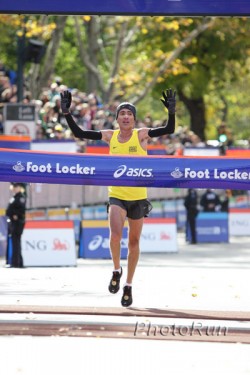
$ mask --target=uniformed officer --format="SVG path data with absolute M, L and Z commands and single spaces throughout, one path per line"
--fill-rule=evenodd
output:
M 221 204 L 219 196 L 213 191 L 211 189 L 207 189 L 203 195 L 201 197 L 200 203 L 201 209 L 205 212 L 217 212 L 221 210 Z
M 191 242 L 192 244 L 196 244 L 197 243 L 196 232 L 196 218 L 198 214 L 198 197 L 197 192 L 193 189 L 189 188 L 191 189 L 188 189 L 188 193 L 184 200 L 184 205 L 186 209 L 187 213 L 186 228 L 186 236 L 188 239 L 188 231 L 190 231 L 191 238 Z
M 25 184 L 21 183 L 11 183 L 10 188 L 13 192 L 13 196 L 10 200 L 6 210 L 6 214 L 8 225 L 8 236 L 11 237 L 12 243 L 12 256 L 9 261 L 10 253 L 10 249 L 9 240 L 8 242 L 6 258 L 8 263 L 13 267 L 18 268 L 23 268 L 23 261 L 21 249 L 21 238 L 23 231 L 25 223 L 26 199 Z

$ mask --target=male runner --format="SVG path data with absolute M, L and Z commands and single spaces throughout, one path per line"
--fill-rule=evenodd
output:
M 127 270 L 127 277 L 123 289 L 123 293 L 121 301 L 122 306 L 127 307 L 131 305 L 133 301 L 132 296 L 132 283 L 140 252 L 139 246 L 139 242 L 142 230 L 144 217 L 148 215 L 152 207 L 150 203 L 147 199 L 147 187 L 126 187 L 110 186 L 108 190 L 109 192 L 109 205 L 110 249 L 114 267 L 113 274 L 109 286 L 110 293 L 118 293 L 120 286 L 120 281 L 123 272 L 120 263 L 120 244 L 122 237 L 122 233 L 126 217 L 128 220 L 128 247 Z M 115 155 L 146 155 L 148 140 L 151 138 L 173 133 L 175 129 L 176 93 L 172 89 L 168 89 L 162 93 L 163 97 L 161 101 L 168 110 L 169 116 L 166 126 L 155 128 L 143 128 L 135 129 L 136 119 L 136 108 L 132 103 L 124 102 L 117 107 L 116 114 L 116 119 L 119 126 L 118 130 L 102 130 L 98 131 L 86 130 L 79 128 L 70 113 L 71 100 L 72 100 L 70 91 L 64 91 L 61 95 L 61 108 L 64 115 L 71 130 L 75 137 L 94 140 L 101 140 L 109 144 L 110 154 Z

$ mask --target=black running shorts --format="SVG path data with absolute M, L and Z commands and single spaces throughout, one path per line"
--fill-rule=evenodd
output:
M 111 197 L 109 198 L 108 209 L 110 205 L 116 205 L 120 207 L 126 211 L 127 213 L 127 217 L 134 220 L 144 218 L 142 217 L 147 217 L 151 210 L 152 210 L 152 206 L 150 202 L 146 199 L 130 201 L 122 200 L 115 198 Z

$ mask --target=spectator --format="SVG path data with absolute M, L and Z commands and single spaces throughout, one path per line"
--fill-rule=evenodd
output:
M 105 120 L 103 125 L 103 129 L 114 129 L 114 126 L 115 114 L 109 111 L 107 111 L 106 114 L 106 120 Z
M 54 130 L 52 134 L 53 134 L 52 138 L 59 140 L 65 139 L 65 130 L 62 126 L 61 124 L 57 124 L 54 126 Z
M 79 105 L 76 108 L 78 112 L 77 119 L 77 125 L 83 130 L 90 130 L 91 128 L 91 115 L 90 108 L 88 103 L 83 103 Z
M 54 82 L 50 85 L 50 89 L 48 91 L 48 97 L 51 102 L 55 101 L 54 100 L 54 97 L 59 95 L 59 87 L 57 83 L 55 82 Z

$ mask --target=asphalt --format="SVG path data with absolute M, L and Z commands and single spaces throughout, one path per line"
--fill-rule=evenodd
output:
M 21 269 L 6 268 L 3 259 L 0 260 L 0 350 L 2 355 L 1 374 L 10 375 L 69 374 L 110 374 L 111 372 L 152 374 L 156 372 L 166 372 L 170 374 L 250 374 L 250 299 L 249 280 L 250 254 L 249 237 L 232 237 L 229 244 L 186 244 L 182 234 L 178 234 L 178 253 L 142 253 L 136 273 L 133 286 L 133 305 L 126 310 L 120 306 L 121 292 L 116 295 L 109 294 L 107 287 L 111 274 L 112 266 L 110 260 L 78 259 L 76 267 L 33 267 Z M 228 327 L 229 335 L 221 334 L 211 338 L 205 331 L 206 326 L 213 327 Z M 179 326 L 179 334 L 175 335 L 169 330 Z M 192 326 L 196 328 L 196 337 L 192 337 L 190 330 Z M 126 273 L 126 261 L 122 259 L 122 265 Z M 154 330 L 144 330 L 153 325 Z

